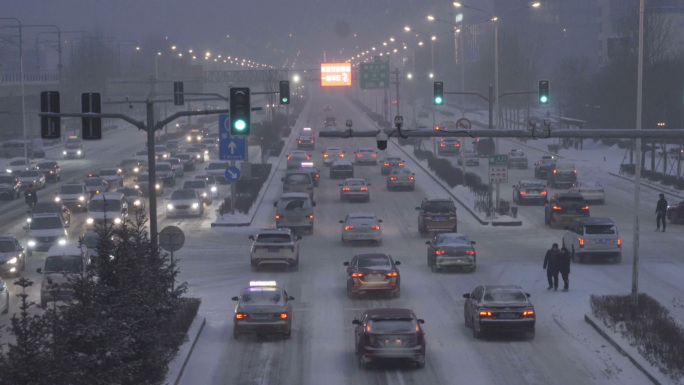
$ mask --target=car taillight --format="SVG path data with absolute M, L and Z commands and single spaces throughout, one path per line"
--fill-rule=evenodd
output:
M 475 255 L 475 251 L 473 250 L 466 250 L 466 254 L 471 255 Z
M 244 313 L 236 313 L 235 316 L 236 319 L 243 319 L 248 317 L 248 314 Z
M 553 208 L 551 209 L 556 210 L 562 210 L 562 207 L 555 205 L 551 207 Z
M 527 195 L 527 192 L 525 191 L 520 191 L 519 194 L 522 195 Z
M 583 238 L 578 238 L 579 246 L 581 248 L 583 248 L 585 244 L 585 239 Z
M 577 170 L 576 169 L 572 171 L 575 172 L 573 173 L 577 174 Z
M 300 140 L 298 140 L 298 143 L 300 144 L 303 142 Z
M 288 314 L 286 313 L 281 313 L 279 316 L 280 319 L 286 319 L 288 318 Z
M 368 191 L 368 188 L 367 187 L 363 187 L 359 190 L 362 191 Z
M 355 278 L 359 278 L 363 277 L 363 273 L 351 273 L 351 277 Z
M 457 143 L 453 146 L 458 147 L 460 147 L 460 145 L 461 144 Z
M 389 272 L 388 274 L 387 272 L 387 277 L 398 277 L 399 273 L 397 272 Z
M 557 170 L 555 168 L 553 171 L 554 174 L 557 174 Z
M 541 190 L 540 195 L 547 195 L 547 191 L 542 191 Z
M 324 154 L 323 157 L 326 158 L 330 156 L 328 154 Z
M 278 219 L 282 219 L 282 215 L 276 215 L 275 218 Z
M 315 173 L 315 178 L 319 178 L 320 176 L 321 175 L 317 173 L 316 175 Z
M 372 154 L 371 157 L 375 157 L 373 158 L 377 157 L 377 154 Z
M 415 178 L 413 176 L 409 176 L 408 180 L 409 179 L 410 180 L 414 180 Z
M 357 154 L 356 156 L 359 158 L 363 156 L 362 154 Z
M 589 210 L 589 206 L 587 205 L 583 207 L 582 206 L 582 210 Z
M 342 157 L 345 157 L 345 154 L 341 154 L 338 156 Z
M 489 311 L 479 311 L 479 316 L 482 317 L 492 317 L 493 315 L 493 313 Z
M 306 218 L 311 219 L 315 218 L 314 217 L 314 215 L 312 214 L 310 214 L 306 216 Z
M 435 253 L 437 255 L 441 255 L 445 254 L 445 251 L 443 250 L 436 250 Z
M 350 191 L 350 188 L 346 187 L 345 187 L 341 190 L 344 191 Z
M 372 226 L 371 225 L 371 229 L 376 230 L 380 230 L 380 226 L 376 225 Z
M 443 143 L 440 143 L 440 147 L 445 147 L 447 146 Z
M 346 226 L 345 225 L 344 230 L 350 230 L 354 229 L 354 226 Z
M 397 178 L 395 177 L 390 177 L 390 180 L 393 181 L 397 180 Z
M 439 126 L 435 126 L 435 130 L 439 130 L 441 128 Z
M 406 164 L 402 163 L 398 163 L 398 166 L 403 166 Z
M 620 247 L 621 247 L 621 238 L 618 238 L 617 241 L 617 246 Z
M 290 160 L 291 156 L 292 155 L 288 155 L 287 160 Z
M 309 160 L 310 160 L 310 158 L 307 154 L 306 156 L 306 159 Z
M 534 310 L 525 310 L 527 311 L 523 311 L 522 314 L 524 316 L 533 316 L 535 314 Z

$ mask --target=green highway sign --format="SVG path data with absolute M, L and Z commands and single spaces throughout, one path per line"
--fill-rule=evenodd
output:
M 374 62 L 370 63 L 360 63 L 360 89 L 382 89 L 389 88 L 390 83 L 389 56 L 375 56 Z
M 497 154 L 495 155 L 489 155 L 489 166 L 507 166 L 508 164 L 508 155 L 506 154 Z

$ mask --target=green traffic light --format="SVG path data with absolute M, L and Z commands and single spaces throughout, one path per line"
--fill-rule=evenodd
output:
M 290 100 L 286 97 L 282 97 L 284 98 L 281 98 L 282 103 L 288 103 L 288 100 Z
M 548 102 L 548 97 L 544 95 L 540 97 L 540 103 L 545 104 Z
M 245 130 L 246 126 L 246 124 L 244 120 L 240 119 L 234 122 L 234 127 L 237 131 L 241 131 Z
M 436 102 L 434 103 L 438 105 L 442 104 L 442 100 L 443 101 L 441 97 L 437 96 L 434 101 Z

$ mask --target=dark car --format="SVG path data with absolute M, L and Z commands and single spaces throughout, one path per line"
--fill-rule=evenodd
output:
M 453 268 L 464 269 L 473 272 L 476 270 L 476 252 L 474 248 L 475 242 L 470 240 L 467 235 L 460 233 L 440 233 L 431 240 L 426 242 L 428 246 L 427 251 L 427 263 L 434 273 L 442 269 Z
M 547 186 L 554 188 L 569 188 L 573 186 L 577 181 L 577 171 L 574 165 L 569 163 L 553 163 L 547 175 Z
M 494 154 L 495 148 L 495 143 L 494 139 L 490 138 L 484 138 L 480 137 L 475 139 L 473 143 L 474 149 L 479 156 L 483 157 Z
M 534 174 L 535 178 L 540 179 L 546 179 L 549 171 L 550 171 L 552 166 L 555 162 L 555 156 L 543 156 L 542 158 L 535 162 L 534 167 L 535 165 Z
M 130 158 L 129 159 L 125 159 L 121 161 L 117 167 L 122 171 L 123 175 L 127 177 L 137 175 L 144 170 L 142 170 L 142 164 L 139 160 Z
M 670 205 L 667 207 L 666 216 L 669 221 L 674 224 L 684 223 L 684 201 L 682 201 L 677 204 Z
M 6 174 L 0 176 L 0 199 L 12 200 L 20 197 L 22 188 L 21 183 L 16 175 Z
M 348 296 L 351 298 L 370 292 L 386 292 L 397 299 L 400 295 L 400 276 L 399 271 L 396 266 L 400 265 L 400 261 L 394 261 L 389 254 L 377 253 L 370 254 L 359 254 L 354 256 L 350 262 L 344 262 L 343 265 L 346 266 L 347 284 L 346 284 Z
M 37 163 L 36 168 L 44 175 L 46 180 L 51 181 L 56 181 L 61 180 L 61 176 L 62 172 L 59 166 L 56 161 L 52 160 L 44 160 Z
M 530 338 L 534 338 L 536 316 L 534 308 L 529 299 L 530 294 L 524 292 L 519 285 L 479 285 L 470 293 L 465 294 L 464 315 L 465 325 L 472 328 L 474 338 L 481 338 L 485 333 L 494 332 L 504 332 L 527 333 Z
M 231 299 L 238 302 L 235 308 L 233 328 L 233 335 L 236 340 L 240 335 L 248 333 L 263 334 L 281 334 L 286 338 L 290 338 L 292 325 L 292 310 L 290 301 L 295 300 L 284 289 L 271 285 L 270 281 L 250 282 L 250 287 L 243 289 L 238 296 Z
M 133 209 L 133 211 L 144 210 L 145 208 L 145 198 L 141 189 L 133 185 L 133 186 L 124 187 L 117 189 L 117 192 L 124 194 L 129 210 Z
M 424 320 L 418 319 L 412 309 L 392 308 L 367 309 L 360 319 L 355 319 L 351 322 L 355 325 L 355 352 L 357 356 L 359 367 L 363 369 L 368 368 L 373 362 L 392 361 L 403 361 L 415 364 L 417 368 L 423 368 L 425 364 L 426 343 L 423 328 Z
M 329 116 L 327 118 L 326 116 L 324 123 L 326 127 L 335 126 L 337 125 L 337 120 L 335 117 Z
M 418 220 L 418 230 L 420 234 L 424 234 L 430 231 L 442 231 L 457 232 L 457 217 L 455 203 L 450 199 L 430 199 L 426 198 L 421 202 L 421 206 L 415 209 L 419 211 Z
M 337 159 L 332 162 L 330 169 L 330 179 L 339 179 L 354 178 L 354 166 L 349 160 L 345 159 Z
M 60 215 L 64 224 L 70 224 L 71 213 L 67 206 L 61 203 L 53 202 L 37 202 L 29 212 L 31 215 L 42 214 L 55 213 Z M 26 220 L 30 222 L 30 217 Z
M 513 202 L 522 205 L 528 203 L 538 203 L 545 204 L 547 199 L 547 192 L 546 185 L 534 180 L 522 180 L 513 186 Z
M 549 225 L 551 228 L 568 226 L 575 218 L 588 217 L 590 216 L 590 212 L 589 207 L 583 197 L 577 193 L 555 193 L 545 205 L 545 224 Z
M 452 154 L 456 155 L 460 154 L 460 145 L 461 141 L 460 138 L 450 137 L 445 137 L 439 139 L 437 150 L 438 155 Z
M 320 178 L 320 170 L 319 170 L 314 166 L 313 162 L 302 162 L 301 165 L 301 170 L 308 171 L 310 172 L 312 179 L 314 183 L 314 187 L 318 187 Z
M 82 181 L 86 185 L 86 190 L 90 193 L 91 197 L 99 193 L 105 192 L 109 191 L 109 186 L 106 180 L 102 178 L 94 176 L 90 176 Z M 88 174 L 91 175 L 93 174 Z

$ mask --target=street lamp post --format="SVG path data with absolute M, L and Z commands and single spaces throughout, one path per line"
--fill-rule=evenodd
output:
M 24 147 L 24 153 L 27 164 L 29 164 L 28 150 L 27 135 L 26 125 L 25 108 L 25 83 L 23 65 L 23 45 L 22 41 L 23 37 L 22 32 L 22 24 L 20 20 L 16 18 L 10 17 L 4 17 L 0 19 L 1 20 L 11 20 L 15 21 L 18 25 L 19 33 L 19 39 L 20 67 L 20 83 L 21 93 L 22 115 L 22 124 Z

